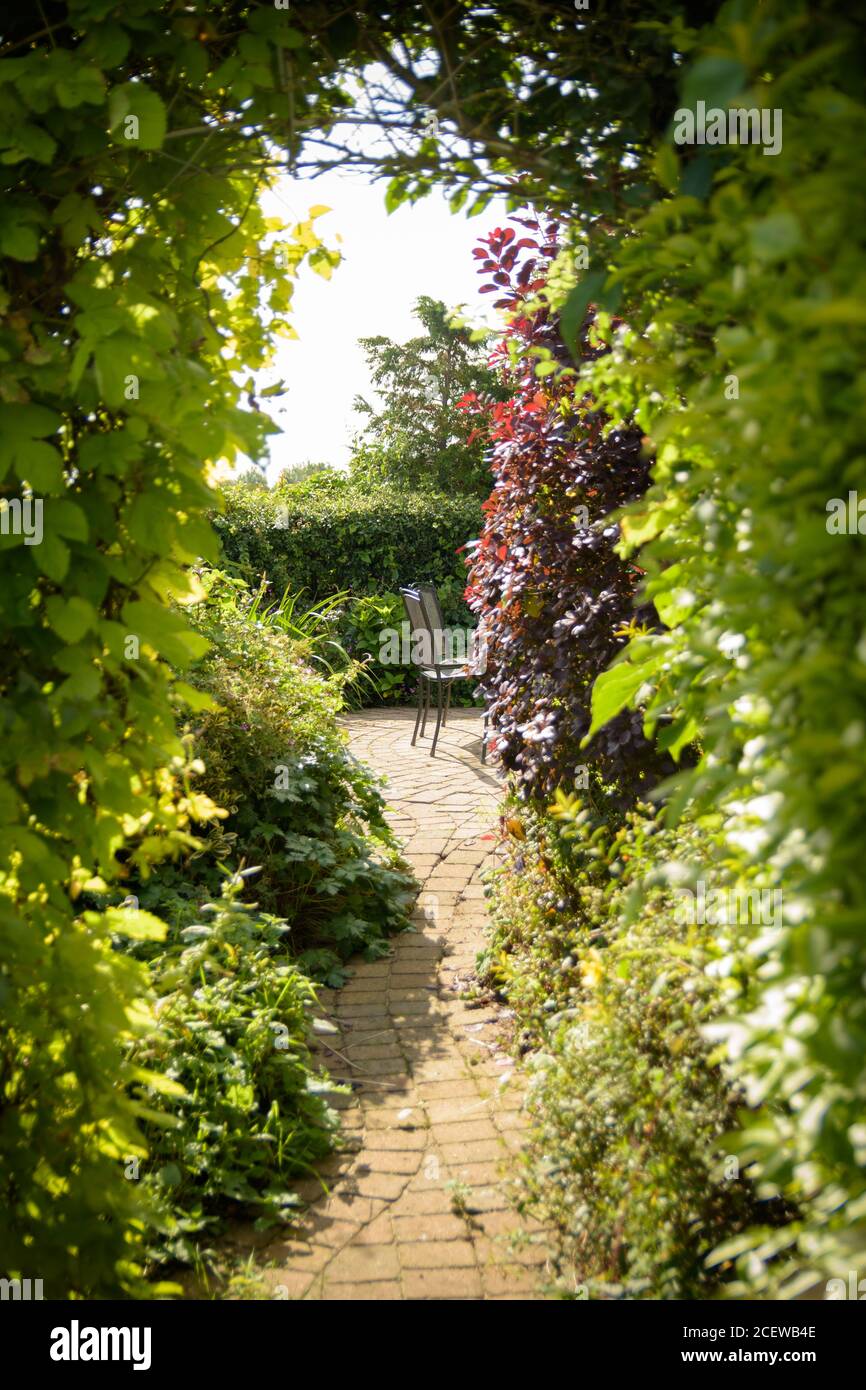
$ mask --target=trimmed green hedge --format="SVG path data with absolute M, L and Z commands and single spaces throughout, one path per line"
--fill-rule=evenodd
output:
M 345 589 L 359 596 L 393 590 L 414 580 L 435 582 L 440 589 L 447 622 L 467 621 L 461 599 L 466 575 L 461 548 L 481 532 L 482 512 L 478 498 L 403 491 L 388 487 L 361 487 L 338 474 L 266 492 L 231 483 L 225 490 L 225 513 L 214 518 L 226 559 L 254 583 L 265 572 L 275 595 L 305 589 L 314 600 Z

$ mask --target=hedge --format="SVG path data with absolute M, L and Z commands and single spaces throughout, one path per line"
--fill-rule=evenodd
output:
M 275 594 L 304 588 L 313 600 L 346 589 L 359 596 L 393 590 L 414 580 L 431 581 L 443 590 L 446 620 L 457 621 L 466 572 L 461 549 L 480 534 L 483 513 L 478 498 L 404 491 L 388 487 L 362 488 L 339 475 L 267 492 L 230 484 L 225 490 L 225 513 L 214 518 L 227 561 L 253 582 L 266 573 Z

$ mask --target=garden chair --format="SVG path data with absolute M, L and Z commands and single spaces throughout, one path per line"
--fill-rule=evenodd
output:
M 419 584 L 400 591 L 408 617 L 412 636 L 411 653 L 419 671 L 418 706 L 411 744 L 415 746 L 420 723 L 421 737 L 425 736 L 427 715 L 429 711 L 431 687 L 435 686 L 437 698 L 437 718 L 430 755 L 434 756 L 440 730 L 447 722 L 452 686 L 455 680 L 468 678 L 473 674 L 472 664 L 464 660 L 452 657 L 444 651 L 444 620 L 440 603 L 434 585 Z M 486 761 L 487 714 L 485 710 L 481 762 Z M 422 650 L 418 659 L 415 658 L 415 637 L 419 632 L 422 636 Z M 443 705 L 443 689 L 446 697 Z
M 420 594 L 427 613 L 428 622 L 432 622 L 435 631 L 442 633 L 445 629 L 445 621 L 437 591 L 433 584 L 421 582 L 413 586 Z M 489 714 L 485 706 L 483 722 L 481 762 L 486 763 L 487 741 Z M 467 666 L 467 674 L 482 674 L 476 669 L 472 669 L 468 663 L 451 657 L 449 653 L 444 655 L 443 665 L 455 667 L 461 665 Z M 450 685 L 447 689 L 443 724 L 447 723 L 447 715 L 450 705 Z

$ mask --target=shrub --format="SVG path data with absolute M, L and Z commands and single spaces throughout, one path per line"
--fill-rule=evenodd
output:
M 40 542 L 4 525 L 0 537 L 0 608 L 5 641 L 0 672 L 2 854 L 0 858 L 0 1271 L 43 1278 L 49 1298 L 96 1296 L 137 1289 L 137 1233 L 147 1216 L 142 1189 L 124 1179 L 123 1156 L 141 1152 L 135 1080 L 122 1057 L 129 1042 L 150 1026 L 148 977 L 140 966 L 111 949 L 112 917 L 80 910 L 84 894 L 111 887 L 190 846 L 190 824 L 207 819 L 206 800 L 192 795 L 174 720 L 185 695 L 176 672 L 202 652 L 201 641 L 167 605 L 167 594 L 193 599 L 188 565 L 216 553 L 206 514 L 214 504 L 208 461 L 264 454 L 266 418 L 242 406 L 238 375 L 264 364 L 288 303 L 293 278 L 306 260 L 328 273 L 337 258 L 320 245 L 309 220 L 277 239 L 253 199 L 284 122 L 285 91 L 276 71 L 285 16 L 258 8 L 213 44 L 198 41 L 196 23 L 213 16 L 202 3 L 182 12 L 148 0 L 125 13 L 94 0 L 67 0 L 36 25 L 24 6 L 5 16 L 0 101 L 2 448 L 2 505 L 45 509 Z M 256 95 L 249 86 L 242 158 L 182 143 L 203 118 L 231 122 L 239 95 L 234 83 L 251 44 L 258 51 Z M 180 138 L 168 180 L 161 148 L 169 121 Z
M 710 928 L 676 926 L 670 887 L 660 866 L 700 854 L 701 835 L 663 832 L 652 809 L 641 804 L 620 824 L 610 816 L 611 802 L 596 788 L 589 805 L 561 796 L 555 806 L 556 820 L 514 801 L 505 820 L 511 855 L 493 879 L 494 936 L 484 962 L 487 976 L 517 1008 L 520 1046 L 532 1051 L 529 1108 L 532 1124 L 523 1202 L 555 1232 L 559 1284 L 566 1297 L 582 1286 L 592 1297 L 709 1298 L 725 1270 L 709 1272 L 703 1262 L 719 1241 L 738 1236 L 759 1205 L 720 1141 L 734 1118 L 738 1096 L 702 1031 L 735 991 L 732 980 L 706 973 L 706 965 L 720 956 Z
M 404 702 L 417 685 L 417 677 L 411 667 L 384 663 L 380 658 L 383 653 L 383 633 L 401 633 L 401 626 L 406 616 L 402 598 L 398 593 L 385 592 L 378 594 L 356 597 L 347 606 L 342 627 L 347 647 L 356 660 L 363 662 L 368 680 L 355 683 L 351 693 L 358 704 L 370 703 L 374 699 L 384 704 Z
M 214 1225 L 230 1206 L 256 1208 L 259 1226 L 290 1218 L 299 1200 L 286 1184 L 331 1150 L 338 1119 L 325 1103 L 330 1084 L 312 1063 L 308 1042 L 315 991 L 289 954 L 291 939 L 289 925 L 237 901 L 241 878 L 226 883 L 221 899 L 200 909 L 199 920 L 181 929 L 151 960 L 150 967 L 158 998 L 157 1027 L 131 1050 L 133 1065 L 157 1070 L 174 1086 L 152 1092 L 144 1127 L 150 1154 L 142 1176 L 173 1209 L 162 1238 L 152 1242 L 152 1254 L 188 1260 L 193 1256 L 192 1235 Z
M 513 228 L 497 229 L 474 252 L 502 295 L 495 303 L 512 314 L 496 353 L 513 398 L 503 403 L 467 395 L 465 404 L 489 435 L 495 488 L 485 507 L 485 527 L 472 548 L 467 598 L 487 638 L 487 673 L 482 680 L 498 753 L 524 794 L 542 797 L 560 783 L 568 785 L 590 757 L 622 793 L 657 781 L 664 762 L 643 735 L 640 718 L 628 711 L 596 740 L 588 757 L 581 746 L 590 725 L 590 692 L 593 681 L 625 643 L 628 633 L 655 620 L 651 604 L 635 609 L 641 571 L 616 553 L 618 529 L 609 512 L 646 491 L 650 467 L 638 430 L 627 427 L 605 435 L 603 417 L 589 397 L 577 393 L 561 324 L 540 297 L 557 250 L 558 223 L 516 218 L 527 234 L 517 239 Z M 579 357 L 586 364 L 598 356 L 587 321 L 582 324 Z
M 405 910 L 412 894 L 411 881 L 401 867 L 396 842 L 384 818 L 384 804 L 373 775 L 348 753 L 335 721 L 342 704 L 341 688 L 346 676 L 318 674 L 309 667 L 301 648 L 277 628 L 251 618 L 252 597 L 219 571 L 204 575 L 209 600 L 196 611 L 196 625 L 213 646 L 189 677 L 191 685 L 215 701 L 215 707 L 203 710 L 192 730 L 194 750 L 205 766 L 200 778 L 203 790 L 229 813 L 216 834 L 218 845 L 231 835 L 236 851 L 262 868 L 255 889 L 263 910 L 288 922 L 292 944 L 302 966 L 335 984 L 344 976 L 340 964 L 358 950 L 373 958 L 386 950 L 388 935 L 406 925 Z
M 461 622 L 460 598 L 465 582 L 465 568 L 458 552 L 479 533 L 482 517 L 480 504 L 475 498 L 408 492 L 390 487 L 360 487 L 337 475 L 263 493 L 236 486 L 226 489 L 226 513 L 214 518 L 226 559 L 254 586 L 265 573 L 277 598 L 288 588 L 316 600 L 345 589 L 361 597 L 395 590 L 413 581 L 433 581 L 443 592 L 448 622 Z
M 866 798 L 866 653 L 862 600 L 866 563 L 862 534 L 833 534 L 833 500 L 862 488 L 866 320 L 857 302 L 866 287 L 866 191 L 858 172 L 865 127 L 856 68 L 863 57 L 863 32 L 842 6 L 771 5 L 723 9 L 681 75 L 680 107 L 693 107 L 711 70 L 726 85 L 725 104 L 784 111 L 784 142 L 774 158 L 754 144 L 694 147 L 659 142 L 654 165 L 662 190 L 613 237 L 608 227 L 588 245 L 595 281 L 577 293 L 617 294 L 628 326 L 609 333 L 614 348 L 584 374 L 615 428 L 634 416 L 659 448 L 652 490 L 623 522 L 623 558 L 639 550 L 646 588 L 668 630 L 632 639 L 621 662 L 595 684 L 596 727 L 627 705 L 639 707 L 650 732 L 664 719 L 677 738 L 700 729 L 702 760 L 677 785 L 671 814 L 718 809 L 727 833 L 705 870 L 719 884 L 735 884 L 759 868 L 784 902 L 783 923 L 772 930 L 739 932 L 730 955 L 748 968 L 749 981 L 726 1026 L 730 1055 L 757 1110 L 745 1116 L 742 1153 L 761 1182 L 801 1209 L 782 1262 L 760 1227 L 739 1247 L 743 1284 L 755 1294 L 786 1296 L 863 1264 L 866 1254 L 866 1133 L 863 1126 L 863 1059 L 866 1046 L 863 838 Z
M 192 776 L 220 802 L 219 820 L 192 842 L 183 862 L 126 885 L 135 888 L 139 911 L 112 912 L 122 931 L 138 930 L 130 954 L 147 961 L 157 1001 L 156 1026 L 143 1029 L 130 1054 L 131 1074 L 140 1078 L 146 1151 L 139 1147 L 144 1192 L 161 1215 L 148 1242 L 152 1260 L 191 1259 L 194 1239 L 233 1209 L 252 1205 L 262 1224 L 289 1218 L 296 1204 L 290 1182 L 329 1150 L 335 1138 L 335 1117 L 326 1104 L 328 1081 L 313 1068 L 308 1042 L 309 1012 L 316 998 L 310 975 L 336 986 L 345 980 L 344 962 L 357 950 L 373 957 L 384 952 L 388 935 L 404 926 L 415 886 L 401 863 L 372 774 L 348 754 L 336 721 L 352 665 L 336 675 L 310 664 L 319 644 L 329 647 L 328 630 L 286 608 L 271 611 L 238 580 L 216 570 L 202 570 L 199 578 L 207 597 L 195 610 L 195 625 L 210 643 L 207 655 L 189 672 L 188 700 L 199 712 L 182 734 Z M 248 879 L 258 902 L 241 901 Z M 168 939 L 152 912 L 170 924 Z

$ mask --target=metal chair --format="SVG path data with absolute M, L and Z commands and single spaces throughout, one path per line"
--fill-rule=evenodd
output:
M 421 582 L 413 586 L 419 593 L 427 612 L 428 619 L 439 632 L 445 630 L 444 616 L 435 586 L 430 583 Z M 489 723 L 489 712 L 485 706 L 481 744 L 481 762 L 486 764 L 488 721 Z M 447 723 L 447 716 L 450 706 L 450 685 L 447 690 L 443 724 Z M 467 663 L 448 657 L 441 663 L 445 666 L 455 666 Z M 467 674 L 478 674 L 477 671 L 471 671 L 467 664 Z
M 408 617 L 412 636 L 411 657 L 419 672 L 419 694 L 415 725 L 411 742 L 415 745 L 420 724 L 422 738 L 425 733 L 430 701 L 431 686 L 435 686 L 437 697 L 437 718 L 430 756 L 434 756 L 440 730 L 443 723 L 443 688 L 447 693 L 450 705 L 450 688 L 454 681 L 467 677 L 466 664 L 445 660 L 442 650 L 442 629 L 431 622 L 428 608 L 423 602 L 421 593 L 415 588 L 400 589 Z M 422 649 L 416 653 L 416 642 L 420 635 Z
M 445 653 L 443 635 L 445 628 L 441 606 L 434 586 L 430 584 L 418 584 L 400 591 L 406 610 L 412 635 L 411 656 L 419 671 L 418 706 L 411 744 L 415 746 L 420 722 L 422 738 L 425 734 L 427 716 L 429 709 L 431 686 L 435 685 L 437 696 L 437 720 L 430 755 L 434 756 L 440 730 L 446 723 L 450 707 L 451 689 L 455 680 L 469 678 L 474 673 L 471 664 Z M 485 711 L 482 744 L 482 763 L 486 760 L 487 711 Z M 415 656 L 415 638 L 420 632 L 422 649 L 417 660 Z M 442 696 L 443 688 L 445 692 L 444 706 Z

